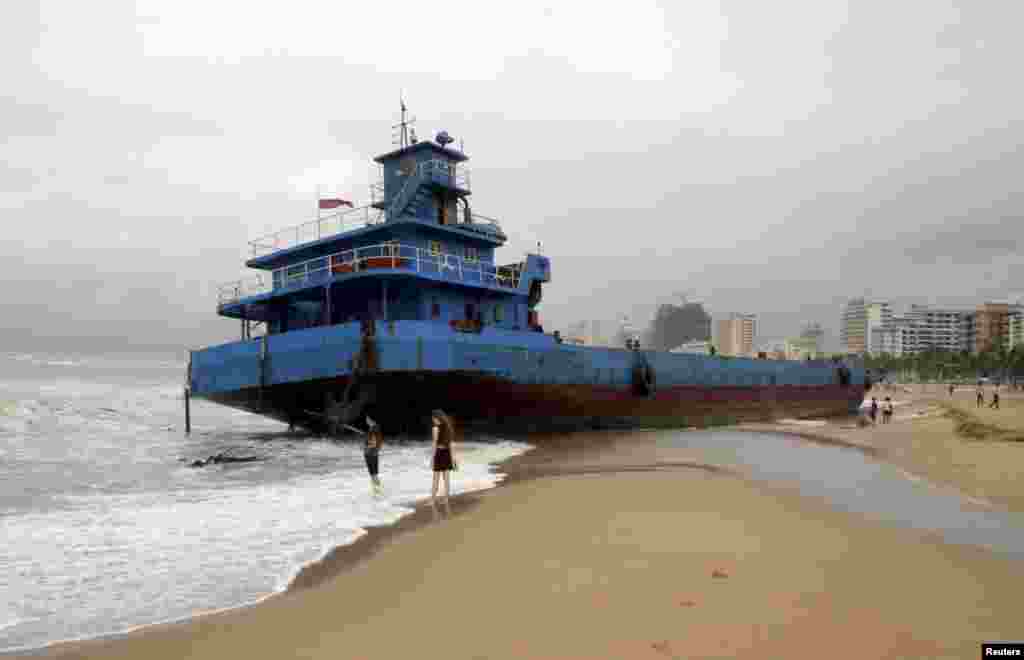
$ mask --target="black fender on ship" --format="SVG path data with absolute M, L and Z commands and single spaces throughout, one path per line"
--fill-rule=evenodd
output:
M 645 358 L 634 366 L 632 374 L 632 385 L 634 394 L 648 397 L 653 396 L 656 390 L 656 375 L 653 368 Z

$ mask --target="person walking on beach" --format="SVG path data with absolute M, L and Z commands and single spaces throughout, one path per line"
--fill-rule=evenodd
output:
M 449 479 L 450 471 L 457 468 L 457 463 L 455 459 L 454 440 L 455 435 L 453 422 L 442 410 L 433 410 L 432 415 L 432 464 L 433 476 L 431 502 L 435 504 L 439 483 L 443 477 L 444 485 L 444 501 L 447 509 L 449 505 L 450 483 Z
M 878 404 L 876 397 L 872 397 L 872 402 L 870 408 L 869 414 L 872 424 L 877 424 Z
M 378 474 L 379 470 L 379 453 L 383 440 L 383 435 L 378 424 L 367 415 L 366 420 L 368 430 L 365 435 L 364 456 L 369 474 L 371 479 L 371 483 L 374 493 L 379 494 L 382 488 Z
M 955 387 L 953 384 L 950 384 L 949 387 L 949 395 L 952 397 L 954 393 Z
M 982 407 L 984 400 L 983 389 L 979 386 L 977 390 L 976 399 L 976 407 Z
M 989 405 L 989 408 L 999 409 L 999 396 L 998 389 L 994 389 L 992 397 L 992 401 Z
M 883 415 L 883 424 L 887 424 L 890 423 L 894 410 L 893 405 L 891 398 L 887 396 L 885 399 L 885 406 L 882 411 Z

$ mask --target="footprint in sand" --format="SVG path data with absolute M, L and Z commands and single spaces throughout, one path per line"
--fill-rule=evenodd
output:
M 652 649 L 665 654 L 670 654 L 671 651 L 668 640 L 666 640 L 659 642 L 653 642 L 651 645 Z

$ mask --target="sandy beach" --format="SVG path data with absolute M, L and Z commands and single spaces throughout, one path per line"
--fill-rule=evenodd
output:
M 509 476 L 502 487 L 453 499 L 451 516 L 435 515 L 425 505 L 393 527 L 378 528 L 304 571 L 287 592 L 250 607 L 208 615 L 182 623 L 148 627 L 124 636 L 52 646 L 34 656 L 73 658 L 394 658 L 722 658 L 975 658 L 981 641 L 1023 637 L 1018 610 L 1024 579 L 1019 562 L 985 549 L 943 543 L 935 537 L 833 510 L 826 502 L 800 495 L 787 484 L 755 483 L 732 471 L 704 464 L 698 452 L 668 447 L 658 440 L 665 431 L 582 434 L 538 439 L 539 448 L 501 466 Z M 947 465 L 956 445 L 942 433 L 953 420 L 912 414 L 932 409 L 922 395 L 903 408 L 903 418 L 886 428 L 856 429 L 811 427 L 823 437 L 847 433 L 868 451 L 916 465 L 928 447 L 937 447 L 932 472 L 1008 503 L 1024 501 L 1012 491 L 1012 480 L 987 465 L 1006 458 L 1007 448 L 969 445 L 982 451 L 973 472 Z

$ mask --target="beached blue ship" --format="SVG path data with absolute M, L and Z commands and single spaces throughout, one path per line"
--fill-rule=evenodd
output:
M 190 394 L 318 431 L 334 431 L 370 413 L 389 432 L 424 429 L 431 409 L 443 408 L 465 426 L 509 431 L 651 426 L 698 426 L 785 417 L 827 416 L 858 411 L 869 383 L 860 363 L 774 361 L 564 344 L 556 334 L 543 332 L 538 313 L 544 285 L 551 281 L 551 260 L 536 252 L 502 265 L 494 259 L 507 237 L 497 220 L 473 212 L 467 158 L 443 131 L 432 141 L 417 141 L 408 128 L 403 105 L 398 148 L 375 158 L 381 173 L 370 205 L 356 208 L 337 198 L 320 204 L 339 208 L 313 221 L 252 242 L 253 256 L 245 264 L 262 274 L 221 287 L 216 312 L 241 321 L 240 340 L 191 352 L 187 380 Z

